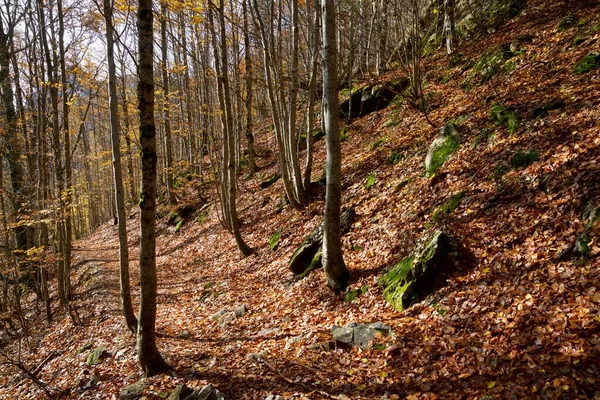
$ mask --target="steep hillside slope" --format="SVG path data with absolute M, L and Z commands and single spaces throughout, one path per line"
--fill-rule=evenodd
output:
M 229 399 L 263 399 L 272 393 L 288 398 L 387 399 L 402 398 L 546 398 L 575 399 L 600 397 L 600 249 L 597 226 L 589 225 L 585 242 L 589 249 L 584 258 L 573 247 L 587 222 L 582 214 L 589 204 L 600 205 L 600 70 L 575 74 L 576 63 L 600 47 L 600 5 L 593 1 L 573 2 L 530 0 L 527 11 L 494 33 L 478 40 L 464 42 L 453 59 L 439 53 L 425 60 L 426 86 L 431 110 L 428 117 L 439 127 L 453 120 L 461 133 L 462 144 L 433 177 L 426 177 L 423 163 L 427 149 L 438 133 L 421 114 L 400 97 L 387 108 L 351 122 L 343 146 L 344 207 L 355 207 L 357 218 L 343 240 L 346 262 L 353 274 L 351 289 L 365 292 L 349 303 L 326 288 L 320 269 L 299 281 L 287 270 L 287 261 L 306 235 L 322 221 L 323 188 L 317 189 L 312 203 L 302 213 L 281 205 L 281 181 L 261 191 L 258 180 L 240 180 L 242 232 L 257 254 L 244 259 L 236 249 L 234 239 L 219 225 L 216 204 L 212 203 L 177 231 L 163 224 L 158 248 L 159 300 L 157 323 L 160 350 L 176 371 L 170 376 L 151 377 L 145 391 L 146 398 L 160 398 L 182 381 L 194 387 L 213 382 Z M 36 366 L 53 350 L 61 351 L 41 368 L 38 376 L 53 387 L 70 391 L 70 398 L 115 398 L 120 388 L 141 378 L 135 359 L 134 337 L 128 333 L 119 313 L 116 226 L 105 226 L 91 237 L 76 244 L 76 301 L 84 326 L 73 326 L 66 318 L 40 328 L 31 338 L 38 352 L 22 356 L 26 365 Z M 401 313 L 392 309 L 383 298 L 378 276 L 409 253 L 423 234 L 440 228 L 458 239 L 473 262 L 430 297 Z M 379 321 L 389 325 L 394 332 L 371 350 L 330 346 L 332 325 Z M 0 378 L 0 393 L 7 398 L 37 398 L 42 393 L 13 370 Z M 86 344 L 106 347 L 111 355 L 95 366 L 85 365 L 87 351 L 76 352 Z M 460 191 L 465 193 L 454 212 L 432 222 L 432 214 Z M 483 56 L 497 54 L 498 49 L 511 52 L 488 78 Z M 242 305 L 247 309 L 241 318 L 215 318 L 221 310 L 231 311 Z M 315 172 L 321 172 L 325 155 L 323 142 L 317 143 Z M 132 254 L 137 252 L 137 217 L 130 218 Z M 492 118 L 505 110 L 511 111 L 512 126 Z M 565 29 L 557 28 L 568 14 L 576 15 L 577 23 Z M 269 249 L 269 237 L 279 229 L 281 235 L 276 251 Z M 259 148 L 271 146 L 272 137 L 258 138 Z M 137 263 L 132 262 L 133 286 L 137 287 Z M 273 164 L 261 172 L 265 178 L 277 170 Z M 382 79 L 392 80 L 403 74 L 399 70 Z

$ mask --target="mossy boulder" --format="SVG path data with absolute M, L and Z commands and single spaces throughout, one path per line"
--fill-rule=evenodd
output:
M 600 53 L 592 53 L 587 55 L 577 63 L 574 72 L 577 74 L 583 74 L 593 70 L 597 70 L 600 69 Z
M 451 154 L 455 152 L 460 145 L 461 140 L 460 135 L 456 127 L 453 123 L 447 123 L 440 131 L 439 136 L 431 143 L 425 161 L 426 176 L 432 176 L 444 164 Z
M 380 283 L 384 288 L 384 297 L 396 310 L 401 311 L 430 294 L 445 281 L 444 277 L 454 269 L 454 264 L 450 257 L 452 249 L 450 238 L 443 232 L 438 230 L 424 242 L 422 246 L 410 255 L 402 260 L 380 278 Z
M 367 86 L 361 89 L 354 90 L 349 97 L 345 101 L 341 102 L 339 107 L 342 114 L 347 120 L 364 116 L 371 113 L 385 108 L 393 101 L 396 96 L 404 91 L 408 87 L 410 82 L 408 78 L 404 77 L 393 81 L 387 82 L 372 86 Z
M 323 222 L 309 234 L 295 251 L 289 261 L 288 269 L 300 278 L 308 276 L 312 270 L 321 267 L 323 231 Z M 342 234 L 346 233 L 350 228 L 352 222 L 355 216 L 355 210 L 351 208 L 341 213 L 341 230 Z
M 259 183 L 259 187 L 262 189 L 265 189 L 269 187 L 275 183 L 281 178 L 281 174 L 277 173 L 275 173 L 275 174 L 267 178 Z
M 96 348 L 89 353 L 88 354 L 86 360 L 86 365 L 91 366 L 99 364 L 102 360 L 108 356 L 108 352 L 106 348 L 101 346 Z

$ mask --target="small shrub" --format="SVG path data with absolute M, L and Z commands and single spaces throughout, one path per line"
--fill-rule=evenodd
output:
M 592 53 L 587 55 L 581 60 L 577 64 L 574 71 L 577 74 L 581 74 L 586 73 L 590 71 L 600 69 L 600 53 Z
M 576 36 L 573 41 L 573 45 L 576 46 L 578 46 L 585 42 L 587 39 L 587 38 L 579 36 Z
M 401 153 L 396 150 L 391 150 L 387 161 L 388 163 L 389 164 L 394 165 L 398 163 L 403 160 L 404 157 L 402 153 Z
M 347 290 L 344 296 L 344 302 L 349 303 L 353 301 L 359 297 L 367 292 L 367 287 L 363 285 L 361 288 L 357 289 Z
M 493 122 L 498 125 L 501 126 L 506 124 L 508 128 L 509 134 L 514 134 L 518 128 L 520 123 L 520 113 L 513 109 L 508 108 L 502 104 L 494 104 L 490 110 L 490 116 Z
M 377 182 L 376 178 L 374 173 L 370 173 L 367 177 L 366 181 L 364 186 L 366 190 L 370 190 Z
M 376 149 L 380 147 L 384 144 L 384 139 L 382 138 L 380 138 L 378 139 L 370 145 L 370 151 L 374 151 Z
M 534 150 L 530 151 L 526 151 L 518 150 L 511 158 L 511 165 L 515 168 L 527 167 L 528 166 L 539 159 L 540 156 L 538 151 Z

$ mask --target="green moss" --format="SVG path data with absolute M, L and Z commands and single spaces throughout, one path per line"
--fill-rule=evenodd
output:
M 320 267 L 322 262 L 322 250 L 321 247 L 313 257 L 309 266 L 306 270 L 299 275 L 298 274 L 299 279 L 302 279 L 306 277 L 314 270 Z M 294 256 L 298 255 L 294 254 Z
M 386 274 L 380 279 L 380 284 L 384 286 L 384 298 L 397 310 L 401 311 L 405 308 L 403 298 L 406 292 L 410 287 L 412 283 L 407 279 L 410 270 L 413 268 L 415 257 L 411 255 L 403 259 L 397 264 Z
M 432 215 L 431 220 L 433 222 L 437 222 L 444 217 L 449 215 L 458 207 L 462 200 L 466 192 L 461 191 L 448 200 L 448 201 L 436 209 Z
M 185 221 L 182 218 L 177 224 L 175 228 L 175 232 L 178 232 L 184 224 Z
M 576 46 L 578 46 L 585 42 L 587 39 L 586 37 L 578 36 L 576 36 L 573 41 L 573 45 Z
M 364 186 L 366 190 L 370 190 L 377 182 L 376 178 L 374 173 L 370 173 L 367 177 L 366 181 Z
M 91 366 L 99 364 L 103 358 L 107 355 L 107 351 L 106 348 L 101 346 L 96 348 L 89 353 L 86 360 L 86 365 Z
M 529 165 L 538 160 L 540 156 L 538 151 L 534 150 L 530 151 L 526 151 L 518 150 L 511 158 L 511 165 L 516 168 L 525 167 L 529 166 Z
M 600 53 L 592 53 L 587 55 L 581 60 L 577 64 L 574 70 L 575 74 L 581 74 L 586 73 L 590 71 L 600 69 Z
M 378 148 L 382 146 L 384 143 L 385 142 L 384 138 L 380 138 L 378 139 L 370 145 L 370 151 L 373 151 Z
M 278 229 L 272 234 L 269 240 L 269 244 L 270 250 L 274 252 L 277 249 L 279 241 L 281 234 L 281 229 Z
M 433 175 L 438 169 L 442 167 L 451 154 L 455 152 L 459 148 L 460 144 L 452 135 L 446 136 L 445 142 L 439 147 L 433 153 L 429 167 L 426 171 L 426 175 L 429 177 Z
M 341 142 L 345 142 L 347 139 L 347 133 L 349 129 L 347 126 L 345 126 L 340 129 L 340 138 Z
M 506 107 L 502 104 L 493 104 L 490 110 L 490 115 L 492 122 L 500 126 L 507 125 L 508 130 L 510 134 L 514 134 L 517 130 L 520 124 L 520 113 L 516 110 Z
M 575 27 L 579 24 L 580 20 L 578 16 L 574 14 L 570 14 L 566 16 L 558 23 L 557 30 L 560 32 L 562 32 L 574 27 Z
M 394 165 L 398 163 L 404 159 L 404 155 L 396 150 L 392 150 L 391 149 L 390 154 L 387 160 L 388 164 Z

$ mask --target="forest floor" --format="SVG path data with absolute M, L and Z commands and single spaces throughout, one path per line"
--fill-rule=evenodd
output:
M 322 220 L 324 188 L 318 189 L 304 211 L 278 206 L 283 190 L 281 181 L 262 191 L 257 184 L 278 170 L 274 163 L 251 180 L 240 179 L 240 212 L 243 236 L 257 253 L 244 259 L 218 220 L 218 207 L 213 201 L 176 232 L 161 219 L 158 242 L 158 346 L 174 372 L 148 379 L 145 398 L 163 398 L 180 382 L 196 388 L 210 382 L 230 399 L 263 399 L 272 393 L 287 398 L 327 399 L 434 398 L 495 399 L 511 398 L 600 399 L 600 245 L 597 226 L 589 232 L 590 259 L 559 257 L 584 229 L 581 210 L 600 195 L 600 71 L 573 74 L 575 63 L 600 46 L 600 7 L 596 1 L 573 2 L 530 0 L 526 13 L 512 20 L 493 34 L 461 44 L 463 58 L 475 61 L 488 50 L 529 36 L 513 60 L 515 68 L 465 90 L 471 70 L 449 66 L 450 58 L 439 52 L 425 61 L 432 120 L 439 126 L 453 119 L 461 132 L 462 145 L 433 179 L 424 176 L 423 161 L 429 144 L 437 134 L 420 112 L 402 102 L 351 122 L 343 145 L 343 208 L 354 207 L 358 216 L 343 239 L 344 257 L 353 276 L 350 288 L 365 292 L 349 303 L 326 287 L 321 269 L 298 281 L 287 269 L 287 262 L 297 246 Z M 53 324 L 45 325 L 41 314 L 29 313 L 32 353 L 21 340 L 23 364 L 34 368 L 53 351 L 61 351 L 41 368 L 38 377 L 70 398 L 118 398 L 119 388 L 142 379 L 135 355 L 135 337 L 128 332 L 120 313 L 116 226 L 103 225 L 89 238 L 75 242 L 74 277 L 75 306 L 84 324 L 75 326 L 62 310 L 55 312 Z M 442 228 L 458 240 L 476 263 L 429 297 L 401 313 L 394 310 L 384 301 L 378 277 L 410 252 L 423 233 Z M 331 326 L 379 321 L 391 326 L 393 335 L 379 339 L 379 347 L 367 349 L 318 346 L 331 340 Z M 7 368 L 0 373 L 0 398 L 41 398 L 43 392 L 16 371 Z M 519 111 L 522 120 L 513 134 L 489 120 L 492 104 L 502 103 Z M 128 220 L 134 300 L 138 296 L 138 216 L 134 212 Z M 466 192 L 455 212 L 432 224 L 431 213 L 459 192 Z M 110 354 L 97 366 L 86 366 L 86 353 L 77 350 L 87 344 L 106 347 Z M 540 158 L 526 167 L 511 167 L 510 158 L 519 151 L 536 150 Z M 248 310 L 242 317 L 223 322 L 212 317 L 221 310 L 231 311 L 243 304 Z M 576 14 L 584 21 L 577 26 L 561 31 L 556 28 L 566 14 Z M 325 155 L 323 140 L 316 145 L 315 175 L 320 175 Z M 259 153 L 272 146 L 271 136 L 258 136 Z M 281 235 L 276 251 L 269 249 L 269 237 L 279 228 Z M 391 80 L 402 74 L 400 70 L 383 78 Z M 587 39 L 577 46 L 573 42 L 578 35 Z M 558 108 L 536 112 L 551 103 Z M 260 166 L 273 161 L 262 158 Z

